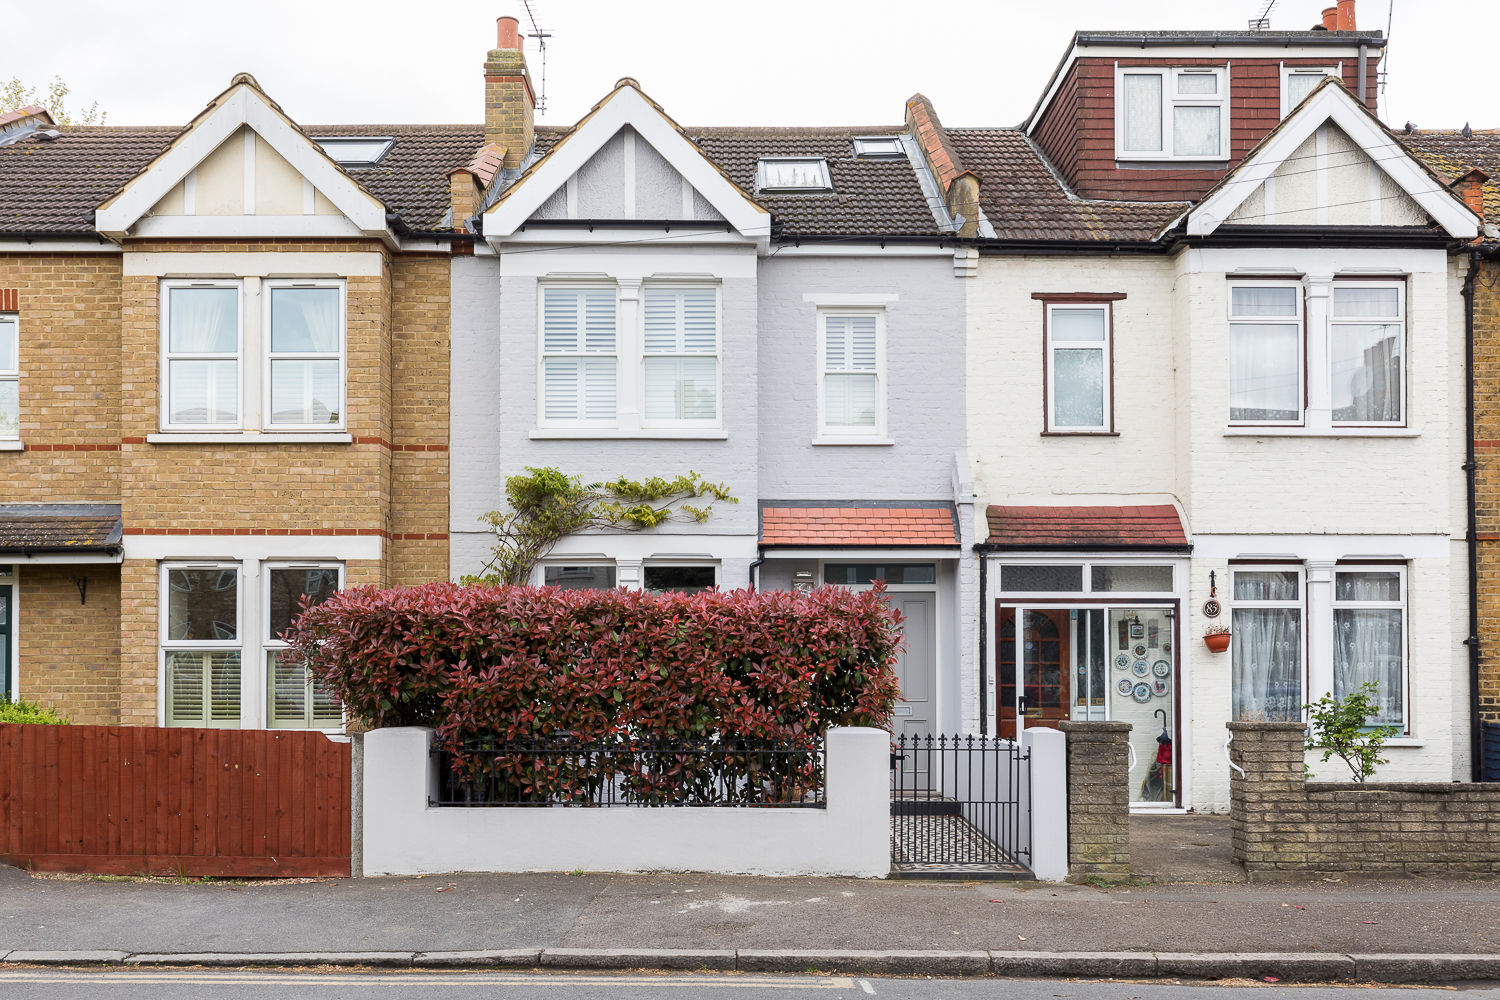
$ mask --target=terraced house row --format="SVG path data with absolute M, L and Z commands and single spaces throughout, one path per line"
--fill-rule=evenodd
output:
M 1386 44 L 1343 0 L 1313 31 L 1077 32 L 1026 121 L 1011 128 L 949 128 L 920 93 L 883 128 L 685 128 L 627 77 L 572 127 L 539 126 L 520 33 L 507 16 L 482 68 L 483 122 L 465 126 L 295 123 L 249 75 L 239 75 L 190 123 L 166 128 L 58 127 L 40 107 L 0 118 L 0 579 L 5 691 L 57 705 L 81 722 L 341 729 L 341 709 L 274 656 L 299 599 L 354 585 L 407 585 L 475 573 L 491 545 L 479 517 L 501 505 L 504 477 L 540 465 L 591 478 L 696 471 L 739 497 L 704 523 L 567 539 L 537 572 L 536 584 L 676 590 L 886 585 L 906 621 L 899 731 L 1000 733 L 1077 718 L 1132 722 L 1132 791 L 1139 809 L 1228 808 L 1225 720 L 1301 718 L 1304 701 L 1374 683 L 1383 721 L 1400 729 L 1381 777 L 1468 780 L 1477 764 L 1478 694 L 1492 711 L 1499 682 L 1470 634 L 1494 632 L 1494 554 L 1477 550 L 1485 596 L 1471 584 L 1472 510 L 1493 535 L 1494 394 L 1479 386 L 1478 441 L 1471 432 L 1467 351 L 1494 386 L 1493 189 L 1494 135 L 1391 130 L 1379 121 L 1375 84 Z M 1477 506 L 1464 468 L 1478 445 Z M 1167 735 L 1165 778 L 1146 780 Z

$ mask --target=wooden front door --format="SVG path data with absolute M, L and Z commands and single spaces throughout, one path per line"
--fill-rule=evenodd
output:
M 999 684 L 999 733 L 1002 738 L 1016 738 L 1018 714 L 1023 718 L 1021 726 L 1049 726 L 1070 717 L 1070 612 L 1066 609 L 1029 609 L 1024 612 L 1019 645 L 1017 641 L 1015 608 L 1000 608 L 997 613 L 997 669 Z

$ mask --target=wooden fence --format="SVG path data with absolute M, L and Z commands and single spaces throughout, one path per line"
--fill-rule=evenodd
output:
M 108 726 L 0 725 L 0 860 L 36 870 L 114 874 L 163 873 L 200 876 L 350 876 L 351 857 L 351 747 L 313 731 L 249 731 Z

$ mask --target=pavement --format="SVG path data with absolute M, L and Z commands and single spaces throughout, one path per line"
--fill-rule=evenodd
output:
M 820 971 L 870 975 L 1272 976 L 1281 979 L 1408 982 L 1500 979 L 1500 883 L 1424 880 L 1245 884 L 1192 882 L 1114 886 L 669 875 L 473 875 L 298 881 L 265 884 L 66 880 L 0 867 L 0 961 L 34 963 L 349 965 L 553 966 L 567 968 L 712 968 L 760 972 Z

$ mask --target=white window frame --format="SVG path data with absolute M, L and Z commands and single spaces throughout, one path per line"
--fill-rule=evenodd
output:
M 540 562 L 534 567 L 531 586 L 542 587 L 549 586 L 545 579 L 546 568 L 581 567 L 607 567 L 615 569 L 616 581 L 614 587 L 609 589 L 620 589 L 622 585 L 620 581 L 620 567 L 617 560 L 594 555 L 572 559 L 561 556 L 554 556 Z
M 14 383 L 16 387 L 17 406 L 16 421 L 16 432 L 12 434 L 0 434 L 0 440 L 11 441 L 20 441 L 20 383 L 21 324 L 18 312 L 0 312 L 0 323 L 8 323 L 13 325 L 15 340 L 15 367 L 11 369 L 0 369 L 0 383 Z
M 1350 563 L 1337 563 L 1333 570 L 1334 576 L 1331 594 L 1331 612 L 1327 624 L 1332 640 L 1329 645 L 1331 655 L 1336 641 L 1336 612 L 1343 609 L 1400 610 L 1401 619 L 1401 720 L 1395 727 L 1403 737 L 1411 734 L 1410 685 L 1410 647 L 1408 569 L 1406 564 Z M 1342 601 L 1338 599 L 1337 579 L 1340 574 L 1355 574 L 1360 573 L 1396 573 L 1399 581 L 1399 600 L 1392 602 L 1350 600 Z M 1330 662 L 1330 676 L 1335 668 Z
M 243 279 L 171 278 L 161 280 L 159 290 L 159 365 L 160 425 L 163 431 L 186 431 L 208 433 L 240 433 L 245 425 L 245 293 Z M 170 419 L 170 362 L 174 360 L 227 360 L 224 354 L 170 353 L 170 291 L 176 288 L 233 288 L 236 292 L 236 350 L 234 356 L 237 371 L 236 388 L 237 401 L 236 420 L 231 424 L 193 424 L 173 423 Z
M 614 281 L 569 282 L 565 281 L 542 281 L 537 284 L 536 300 L 537 334 L 536 393 L 537 397 L 537 427 L 544 429 L 613 429 L 618 426 L 624 366 L 623 355 L 621 312 L 622 298 L 619 284 Z M 547 289 L 563 289 L 578 291 L 593 289 L 610 291 L 615 297 L 615 331 L 613 351 L 608 353 L 581 351 L 548 354 L 546 349 L 545 302 Z M 591 358 L 613 358 L 615 365 L 615 414 L 607 420 L 565 419 L 548 419 L 546 411 L 546 361 L 551 357 L 576 359 Z
M 758 158 L 756 174 L 756 191 L 770 193 L 826 193 L 832 191 L 831 175 L 826 157 L 817 156 L 774 156 Z M 818 185 L 782 186 L 767 183 L 767 165 L 783 163 L 816 164 L 819 170 L 820 178 Z
M 853 145 L 856 159 L 877 160 L 895 160 L 907 158 L 905 148 L 899 135 L 854 136 Z M 890 145 L 894 144 L 895 148 L 891 150 Z
M 641 288 L 636 335 L 637 354 L 636 405 L 641 427 L 651 429 L 693 428 L 698 429 L 717 429 L 723 425 L 723 359 L 724 335 L 722 287 L 716 282 L 644 282 Z M 715 304 L 715 350 L 712 356 L 715 362 L 715 413 L 712 419 L 661 419 L 651 420 L 646 418 L 646 359 L 651 358 L 703 358 L 711 356 L 701 352 L 648 352 L 646 348 L 646 299 L 651 291 L 675 291 L 700 288 L 713 288 Z M 619 396 L 618 372 L 619 368 L 618 354 L 619 343 L 617 333 L 617 403 Z
M 1050 301 L 1045 303 L 1045 326 L 1046 376 L 1044 390 L 1046 395 L 1045 416 L 1045 429 L 1049 434 L 1110 434 L 1114 432 L 1112 390 L 1113 372 L 1112 335 L 1112 301 Z M 1102 364 L 1101 421 L 1098 425 L 1061 425 L 1055 421 L 1056 389 L 1056 353 L 1059 349 L 1074 350 L 1082 349 L 1100 351 Z M 1103 338 L 1099 341 L 1082 341 L 1060 340 L 1056 338 L 1053 316 L 1057 309 L 1100 311 L 1103 315 Z
M 348 712 L 342 712 L 340 725 L 328 727 L 276 725 L 272 717 L 274 705 L 273 677 L 267 666 L 268 653 L 290 648 L 287 643 L 271 635 L 271 578 L 273 571 L 298 570 L 319 570 L 336 569 L 338 576 L 337 590 L 343 590 L 345 585 L 345 563 L 335 560 L 268 560 L 261 563 L 258 665 L 260 685 L 264 692 L 265 728 L 283 730 L 312 730 L 333 733 L 342 733 Z M 312 682 L 309 678 L 309 698 L 311 694 Z M 242 667 L 242 685 L 244 680 Z
M 1407 310 L 1407 295 L 1406 282 L 1398 280 L 1371 280 L 1348 277 L 1337 277 L 1332 283 L 1329 293 L 1326 336 L 1323 348 L 1328 360 L 1330 415 L 1333 428 L 1399 428 L 1407 426 L 1409 409 L 1409 380 Z M 1400 360 L 1400 397 L 1401 419 L 1396 421 L 1343 421 L 1331 418 L 1332 376 L 1332 346 L 1334 327 L 1342 325 L 1370 325 L 1386 323 L 1398 326 L 1398 356 Z M 1372 288 L 1394 288 L 1397 292 L 1398 311 L 1394 316 L 1338 318 L 1336 314 L 1336 297 L 1339 287 Z
M 1225 295 L 1226 320 L 1225 335 L 1225 418 L 1228 426 L 1285 428 L 1305 426 L 1308 407 L 1308 355 L 1310 347 L 1304 284 L 1295 280 L 1235 280 L 1228 282 Z M 1293 323 L 1298 327 L 1298 349 L 1297 354 L 1298 376 L 1297 415 L 1295 419 L 1282 421 L 1256 420 L 1237 420 L 1230 417 L 1229 380 L 1232 375 L 1232 357 L 1228 348 L 1231 325 L 1285 326 Z M 1259 316 L 1237 317 L 1234 312 L 1234 289 L 1239 287 L 1256 288 L 1279 287 L 1294 289 L 1295 317 L 1279 316 Z
M 1280 116 L 1284 119 L 1295 107 L 1288 102 L 1290 97 L 1288 83 L 1290 77 L 1304 75 L 1333 76 L 1342 80 L 1342 63 L 1326 66 L 1289 65 L 1283 62 L 1280 67 L 1279 86 Z
M 1289 609 L 1299 611 L 1300 633 L 1298 647 L 1298 670 L 1300 687 L 1297 720 L 1305 721 L 1307 714 L 1305 704 L 1311 700 L 1310 631 L 1314 626 L 1309 617 L 1308 576 L 1306 563 L 1235 563 L 1228 566 L 1229 586 L 1223 616 L 1218 621 L 1226 623 L 1233 629 L 1234 613 L 1235 608 L 1260 609 Z M 1298 597 L 1293 600 L 1235 600 L 1235 576 L 1240 573 L 1295 573 L 1298 581 Z M 1234 718 L 1233 665 L 1229 669 L 1228 710 L 1230 719 Z
M 817 430 L 814 444 L 856 444 L 889 443 L 888 432 L 886 331 L 886 309 L 878 306 L 833 307 L 818 307 L 816 314 Z M 852 374 L 838 371 L 830 372 L 827 367 L 826 343 L 827 339 L 827 319 L 833 317 L 864 317 L 873 316 L 876 321 L 876 367 L 873 373 L 876 379 L 876 419 L 874 428 L 860 430 L 842 426 L 835 428 L 827 425 L 826 396 L 826 377 L 831 374 Z
M 158 670 L 161 710 L 161 723 L 164 727 L 234 729 L 254 728 L 246 713 L 246 694 L 251 681 L 247 676 L 254 668 L 247 670 L 246 651 L 248 637 L 245 626 L 246 611 L 245 576 L 242 563 L 235 560 L 189 560 L 163 560 L 159 565 L 158 644 Z M 173 651 L 196 652 L 237 652 L 240 656 L 239 718 L 232 724 L 217 724 L 206 716 L 201 723 L 173 722 L 170 717 L 170 704 L 171 695 L 166 666 L 168 653 Z M 169 638 L 170 616 L 170 575 L 173 570 L 213 570 L 236 573 L 236 638 L 232 640 L 173 640 Z
M 680 568 L 709 568 L 713 570 L 713 587 L 718 588 L 722 586 L 722 566 L 718 560 L 670 558 L 648 559 L 643 561 L 641 575 L 641 590 L 653 593 L 678 593 L 674 591 L 651 591 L 646 582 L 646 574 L 650 569 Z
M 260 407 L 262 429 L 268 433 L 304 431 L 325 432 L 343 432 L 347 426 L 347 287 L 344 279 L 314 279 L 279 278 L 262 280 L 261 285 L 261 328 L 262 342 Z M 274 352 L 272 348 L 273 296 L 275 290 L 285 288 L 333 288 L 339 292 L 339 341 L 337 353 L 315 352 Z M 336 360 L 338 364 L 338 395 L 339 419 L 337 423 L 274 423 L 273 416 L 271 372 L 273 360 Z
M 1228 160 L 1231 142 L 1230 127 L 1229 66 L 1160 67 L 1146 66 L 1122 66 L 1117 63 L 1115 67 L 1115 155 L 1117 160 L 1211 162 Z M 1162 148 L 1157 151 L 1128 151 L 1125 147 L 1125 128 L 1128 115 L 1126 107 L 1124 79 L 1128 75 L 1154 75 L 1161 78 L 1162 105 L 1160 111 Z M 1220 147 L 1217 155 L 1177 155 L 1172 150 L 1173 120 L 1172 109 L 1177 106 L 1214 107 L 1219 108 L 1219 127 Z M 1212 73 L 1217 79 L 1215 95 L 1178 95 L 1176 90 L 1181 76 L 1206 75 Z

